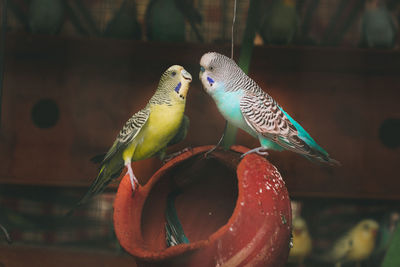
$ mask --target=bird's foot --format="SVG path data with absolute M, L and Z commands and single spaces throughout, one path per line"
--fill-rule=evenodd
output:
M 264 147 L 259 147 L 252 149 L 241 155 L 241 158 L 243 158 L 247 155 L 252 153 L 256 153 L 260 155 L 265 157 L 269 155 L 269 154 L 266 148 Z
M 130 163 L 126 165 L 128 169 L 127 174 L 128 174 L 131 182 L 133 193 L 134 194 L 139 184 L 139 183 L 133 172 L 132 168 Z
M 181 150 L 170 154 L 165 156 L 162 162 L 164 164 L 165 164 L 174 158 L 180 155 L 189 151 L 193 151 L 193 148 L 191 147 L 187 147 Z

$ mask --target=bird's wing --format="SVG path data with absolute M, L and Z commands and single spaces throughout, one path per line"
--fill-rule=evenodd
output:
M 320 255 L 316 255 L 315 258 L 317 260 L 323 262 L 338 263 L 342 263 L 346 261 L 347 257 L 347 255 L 351 252 L 353 245 L 353 241 L 351 237 L 352 237 L 350 233 L 347 233 L 334 242 L 333 246 L 327 251 L 324 253 Z
M 146 107 L 133 115 L 125 124 L 119 133 L 114 143 L 103 159 L 102 164 L 103 164 L 113 157 L 117 152 L 124 148 L 136 137 L 147 121 L 149 117 L 150 113 L 150 108 Z
M 342 262 L 346 261 L 347 255 L 351 252 L 353 245 L 352 233 L 348 233 L 336 241 L 334 245 L 330 254 L 331 260 L 333 262 Z
M 266 94 L 258 93 L 246 92 L 241 99 L 240 104 L 241 111 L 247 123 L 257 132 L 262 134 L 271 135 L 282 135 L 286 136 L 291 130 L 296 132 L 296 129 L 290 122 L 286 117 L 284 113 L 280 110 L 278 105 L 270 96 Z
M 265 137 L 275 142 L 284 148 L 308 156 L 314 156 L 314 153 L 310 146 L 298 136 L 298 131 L 279 106 L 271 97 L 260 89 L 258 92 L 246 92 L 242 98 L 240 104 L 241 111 L 248 125 L 255 131 Z

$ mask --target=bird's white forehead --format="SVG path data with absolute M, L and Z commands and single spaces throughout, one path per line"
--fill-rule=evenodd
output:
M 215 52 L 209 52 L 205 54 L 204 54 L 201 59 L 200 61 L 200 65 L 203 66 L 208 66 L 211 62 L 218 54 Z

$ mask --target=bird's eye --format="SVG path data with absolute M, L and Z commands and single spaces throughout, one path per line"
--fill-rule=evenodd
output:
M 176 74 L 177 74 L 174 70 L 171 74 L 172 77 L 176 76 Z
M 208 68 L 212 71 L 214 68 L 215 67 L 211 66 Z

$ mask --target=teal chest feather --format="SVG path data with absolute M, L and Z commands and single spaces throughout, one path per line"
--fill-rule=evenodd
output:
M 216 103 L 219 110 L 224 117 L 224 118 L 237 127 L 245 131 L 254 136 L 255 134 L 247 124 L 243 117 L 240 107 L 240 101 L 244 91 L 226 92 L 223 90 L 216 90 L 213 95 L 212 95 Z

